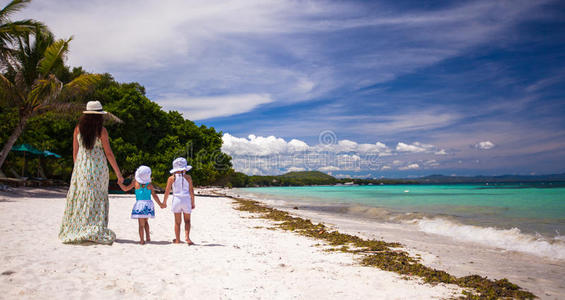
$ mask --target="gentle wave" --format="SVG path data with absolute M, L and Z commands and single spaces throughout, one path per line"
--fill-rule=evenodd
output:
M 505 229 L 499 229 L 491 227 L 481 227 L 470 225 L 465 225 L 440 218 L 426 218 L 410 222 L 416 224 L 419 230 L 427 233 L 431 233 L 450 237 L 457 240 L 474 242 L 488 246 L 501 248 L 507 250 L 523 252 L 546 257 L 565 260 L 565 236 L 558 236 L 550 240 L 544 237 L 531 235 L 522 233 L 519 228 Z

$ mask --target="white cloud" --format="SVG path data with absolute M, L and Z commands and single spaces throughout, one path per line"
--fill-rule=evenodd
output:
M 438 161 L 434 159 L 430 159 L 432 160 L 428 160 L 424 162 L 424 165 L 430 167 L 436 167 L 440 165 Z
M 400 155 L 413 155 L 414 152 L 403 152 L 399 150 L 414 150 L 413 146 L 425 150 L 417 153 L 429 156 L 434 155 L 435 146 L 416 142 L 410 145 L 401 143 L 397 150 L 390 149 L 384 143 L 378 142 L 374 144 L 362 144 L 349 140 L 341 140 L 329 145 L 309 145 L 303 141 L 296 139 L 287 142 L 284 138 L 272 136 L 262 136 L 250 135 L 246 138 L 241 138 L 225 133 L 223 137 L 222 151 L 232 156 L 234 168 L 239 171 L 246 172 L 246 170 L 263 174 L 278 174 L 284 171 L 297 170 L 317 170 L 325 172 L 333 172 L 338 171 L 355 172 L 368 171 L 375 172 L 395 169 L 400 170 L 411 170 L 423 167 L 438 167 L 441 163 L 435 159 L 420 160 L 416 163 L 408 163 L 400 159 L 389 160 Z
M 165 109 L 178 111 L 182 113 L 184 117 L 193 120 L 199 120 L 217 117 L 228 116 L 248 112 L 254 109 L 259 105 L 269 103 L 273 101 L 269 94 L 253 94 L 231 95 L 208 97 L 184 97 L 180 95 L 173 95 L 169 94 L 157 100 Z
M 417 142 L 412 143 L 414 144 L 407 144 L 400 142 L 396 145 L 396 150 L 402 152 L 406 152 L 419 153 L 431 151 L 436 148 L 434 147 L 436 146 L 428 144 L 424 144 Z
M 420 166 L 418 164 L 414 163 L 412 164 L 410 164 L 404 167 L 400 167 L 399 170 L 411 170 L 420 168 Z
M 480 150 L 488 150 L 494 148 L 496 146 L 493 142 L 489 141 L 483 141 L 474 145 L 474 147 Z
M 318 168 L 319 171 L 337 171 L 342 170 L 338 167 L 334 166 L 328 166 L 324 167 Z
M 287 169 L 287 172 L 293 172 L 304 171 L 307 169 L 300 167 L 291 167 Z
M 446 155 L 448 154 L 446 150 L 445 149 L 441 149 L 437 151 L 433 154 L 440 155 Z

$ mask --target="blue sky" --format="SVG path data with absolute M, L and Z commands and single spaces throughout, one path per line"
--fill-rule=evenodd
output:
M 292 170 L 321 170 L 336 176 L 369 177 L 406 177 L 433 174 L 460 175 L 565 173 L 565 5 L 556 1 L 213 1 L 201 2 L 179 1 L 96 1 L 82 2 L 53 0 L 33 2 L 20 16 L 43 20 L 60 38 L 74 35 L 69 62 L 93 72 L 109 72 L 122 82 L 138 81 L 147 88 L 148 97 L 168 109 L 180 110 L 186 117 L 224 132 L 224 150 L 233 156 L 236 169 L 251 174 L 276 174 Z

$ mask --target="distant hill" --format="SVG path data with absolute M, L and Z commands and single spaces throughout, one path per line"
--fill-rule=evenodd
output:
M 360 185 L 401 184 L 429 184 L 484 183 L 542 182 L 565 182 L 565 173 L 561 174 L 543 175 L 512 175 L 490 176 L 457 176 L 431 175 L 419 178 L 405 179 L 388 179 L 384 178 L 376 179 L 350 179 L 346 178 L 338 179 L 325 173 L 318 171 L 299 171 L 297 172 L 289 172 L 281 175 L 271 176 L 261 176 L 257 175 L 249 176 L 240 172 L 236 172 L 226 178 L 221 182 L 217 182 L 216 185 L 239 187 L 283 186 L 329 185 L 340 184 L 348 182 Z
M 294 172 L 289 172 L 279 176 L 279 177 L 286 178 L 302 179 L 315 180 L 317 179 L 322 180 L 338 180 L 332 176 L 322 172 L 318 171 L 296 171 Z

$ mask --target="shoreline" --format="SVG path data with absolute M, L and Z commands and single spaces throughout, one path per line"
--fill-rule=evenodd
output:
M 116 233 L 117 239 L 112 246 L 98 245 L 63 245 L 57 238 L 65 203 L 65 190 L 39 189 L 24 189 L 14 193 L 0 192 L 0 207 L 6 216 L 1 221 L 0 249 L 2 262 L 0 286 L 5 292 L 3 297 L 28 299 L 69 297 L 85 299 L 173 298 L 190 297 L 220 299 L 287 299 L 291 298 L 358 299 L 378 298 L 383 299 L 444 299 L 460 295 L 461 289 L 453 285 L 429 285 L 418 279 L 405 280 L 398 274 L 358 265 L 353 254 L 325 251 L 316 240 L 280 230 L 267 230 L 274 225 L 271 221 L 256 218 L 250 213 L 237 210 L 232 199 L 224 197 L 208 197 L 196 195 L 196 208 L 193 212 L 191 237 L 197 245 L 192 246 L 172 244 L 173 218 L 169 209 L 157 210 L 155 219 L 150 220 L 152 241 L 143 246 L 138 244 L 137 222 L 129 217 L 135 199 L 133 195 L 110 195 L 110 228 Z
M 407 228 L 406 224 L 396 224 L 375 222 L 367 219 L 358 219 L 348 216 L 313 210 L 296 209 L 295 203 L 284 205 L 282 200 L 272 200 L 252 198 L 269 206 L 289 213 L 293 215 L 330 225 L 341 232 L 351 234 L 370 239 L 378 239 L 388 241 L 399 241 L 407 248 L 409 252 L 420 253 L 425 260 L 425 264 L 433 268 L 444 270 L 456 276 L 464 276 L 475 274 L 496 279 L 505 278 L 531 292 L 542 299 L 556 299 L 565 295 L 565 286 L 562 282 L 562 278 L 565 278 L 565 270 L 563 260 L 550 259 L 529 254 L 513 251 L 505 251 L 499 248 L 489 247 L 472 242 L 467 242 L 431 233 L 416 232 Z M 234 192 L 224 189 L 224 191 L 233 196 Z

